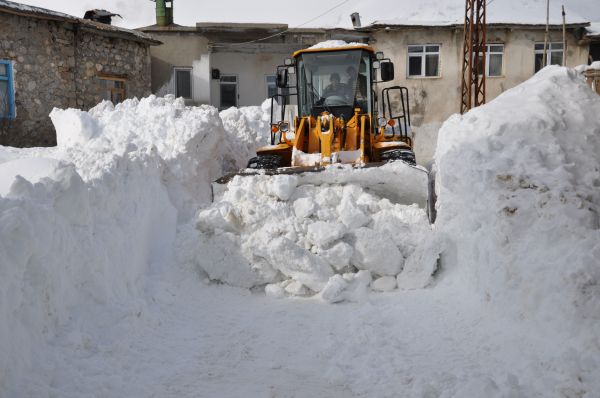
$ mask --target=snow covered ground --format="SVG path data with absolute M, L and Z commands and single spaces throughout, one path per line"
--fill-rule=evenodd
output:
M 299 187 L 286 180 L 239 184 L 225 200 L 210 205 L 210 181 L 225 171 L 239 168 L 256 146 L 265 142 L 267 106 L 217 111 L 209 106 L 190 108 L 170 97 L 127 101 L 115 107 L 105 102 L 89 112 L 55 110 L 52 115 L 58 134 L 58 147 L 28 149 L 0 148 L 0 397 L 353 397 L 595 397 L 600 389 L 600 159 L 600 100 L 574 70 L 549 66 L 526 82 L 465 115 L 452 117 L 441 127 L 436 155 L 439 218 L 433 228 L 422 222 L 425 213 L 415 207 L 394 205 L 356 187 Z M 439 254 L 441 267 L 431 279 Z M 365 257 L 373 247 L 374 260 Z

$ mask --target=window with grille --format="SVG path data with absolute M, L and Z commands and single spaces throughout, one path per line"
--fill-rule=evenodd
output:
M 409 77 L 435 77 L 439 76 L 440 52 L 440 45 L 408 45 L 408 60 L 407 64 L 408 74 Z
M 14 93 L 14 86 L 12 62 L 7 60 L 0 60 L 0 119 L 14 119 L 16 116 Z
M 101 82 L 102 92 L 102 99 L 113 102 L 113 104 L 117 104 L 123 101 L 127 98 L 126 93 L 126 81 L 128 80 L 122 77 L 104 76 L 100 76 L 99 78 Z

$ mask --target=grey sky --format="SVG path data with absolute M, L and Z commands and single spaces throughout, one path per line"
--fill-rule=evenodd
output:
M 275 22 L 286 23 L 293 27 L 309 20 L 319 15 L 328 9 L 343 2 L 345 0 L 304 0 L 300 1 L 274 0 L 237 0 L 231 1 L 223 0 L 219 1 L 211 0 L 175 0 L 174 4 L 175 14 L 175 22 L 181 25 L 188 25 L 193 26 L 197 22 Z M 132 28 L 154 24 L 154 3 L 149 0 L 85 0 L 81 1 L 63 0 L 24 0 L 18 2 L 50 9 L 81 17 L 86 10 L 97 8 L 107 9 L 122 15 L 124 20 L 115 19 L 115 24 L 122 26 Z M 564 0 L 563 4 L 586 18 L 596 21 L 600 21 L 600 3 L 596 0 Z M 311 23 L 312 26 L 318 25 L 321 20 L 325 24 L 335 19 L 348 18 L 354 4 L 363 0 L 347 0 L 347 2 L 327 15 Z M 390 12 L 392 17 L 402 17 L 402 15 L 394 15 Z M 493 0 L 500 2 L 504 0 Z

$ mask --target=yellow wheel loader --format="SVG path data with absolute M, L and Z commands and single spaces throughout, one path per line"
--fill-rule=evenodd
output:
M 388 87 L 377 93 L 377 83 L 392 81 L 394 77 L 393 63 L 368 45 L 353 44 L 328 48 L 310 48 L 297 51 L 277 68 L 276 81 L 279 93 L 271 98 L 271 144 L 258 148 L 256 157 L 250 159 L 246 170 L 222 177 L 213 184 L 213 196 L 224 190 L 227 182 L 236 175 L 269 174 L 297 174 L 301 183 L 314 184 L 342 184 L 355 183 L 396 203 L 415 204 L 428 209 L 431 221 L 433 207 L 429 187 L 427 170 L 416 165 L 410 126 L 410 114 L 407 88 L 398 86 Z M 294 110 L 293 123 L 285 119 Z

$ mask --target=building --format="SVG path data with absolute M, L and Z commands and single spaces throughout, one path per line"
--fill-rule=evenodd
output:
M 185 98 L 188 104 L 210 104 L 220 109 L 236 106 L 258 105 L 278 91 L 275 85 L 275 69 L 295 51 L 315 44 L 324 40 L 335 39 L 352 41 L 367 40 L 369 34 L 342 29 L 290 29 L 284 24 L 234 23 L 198 23 L 193 27 L 181 26 L 173 23 L 173 19 L 167 19 L 164 26 L 158 24 L 138 29 L 149 34 L 164 44 L 152 48 L 152 92 L 158 95 L 172 94 Z
M 395 80 L 389 84 L 409 87 L 412 122 L 415 127 L 439 123 L 460 110 L 461 95 L 464 0 L 428 1 L 384 0 L 362 2 L 351 20 L 349 11 L 344 24 L 326 28 L 289 29 L 287 25 L 265 24 L 200 23 L 193 27 L 178 26 L 172 22 L 173 1 L 167 2 L 170 12 L 157 12 L 157 22 L 160 15 L 171 15 L 160 20 L 162 24 L 141 28 L 142 32 L 150 33 L 165 44 L 152 48 L 152 91 L 158 94 L 170 93 L 187 98 L 190 104 L 207 103 L 222 109 L 231 106 L 257 105 L 274 92 L 274 70 L 295 50 L 329 39 L 366 42 L 385 53 L 395 63 Z M 500 2 L 490 2 L 488 9 L 488 22 L 486 66 L 488 101 L 529 78 L 542 67 L 545 23 L 545 0 L 536 0 L 524 4 L 519 0 L 504 0 Z M 551 14 L 548 64 L 563 64 L 574 66 L 587 63 L 591 48 L 585 38 L 588 21 L 568 11 L 565 49 L 562 37 L 562 19 L 560 13 Z M 405 18 L 393 18 L 389 10 L 401 10 Z M 361 21 L 374 21 L 361 26 Z
M 88 109 L 105 99 L 117 103 L 128 97 L 142 97 L 151 93 L 150 71 L 150 46 L 160 44 L 160 42 L 141 32 L 116 27 L 98 20 L 109 21 L 114 14 L 95 9 L 88 17 L 93 19 L 84 19 L 40 8 L 28 6 L 8 1 L 0 0 L 0 145 L 21 146 L 51 146 L 56 144 L 55 132 L 48 115 L 54 107 Z

